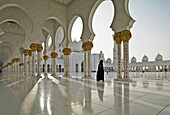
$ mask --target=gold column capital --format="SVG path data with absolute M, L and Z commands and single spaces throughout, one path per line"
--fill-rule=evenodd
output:
M 54 52 L 52 52 L 51 55 L 52 58 L 57 58 L 58 57 L 58 53 Z
M 19 62 L 21 60 L 18 58 L 14 58 L 13 60 L 12 58 L 12 63 Z
M 13 64 L 10 62 L 9 61 L 8 66 L 11 66 Z
M 29 54 L 29 50 L 27 49 L 26 48 L 23 52 L 24 56 L 28 56 Z
M 37 44 L 36 43 L 32 43 L 30 46 L 30 49 L 33 51 L 31 52 L 36 52 L 37 48 Z
M 43 49 L 42 45 L 41 44 L 37 44 L 37 52 L 41 52 Z
M 93 43 L 88 41 L 88 42 L 83 43 L 82 47 L 84 50 L 85 51 L 90 51 L 93 47 Z
M 62 52 L 63 52 L 64 55 L 70 55 L 72 51 L 71 48 L 64 48 Z
M 15 63 L 15 58 L 10 61 L 13 63 Z
M 30 49 L 28 54 L 30 55 L 28 56 L 32 56 L 32 51 Z
M 117 44 L 121 44 L 122 40 L 124 42 L 128 42 L 131 37 L 131 32 L 128 30 L 123 30 L 123 31 L 115 33 L 115 35 L 113 37 L 115 41 Z
M 49 57 L 46 55 L 44 55 L 43 59 L 46 60 L 48 60 Z
M 20 60 L 20 58 L 15 58 L 16 62 L 19 62 Z

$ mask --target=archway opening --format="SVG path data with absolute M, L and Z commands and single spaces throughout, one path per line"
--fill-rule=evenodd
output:
M 71 31 L 71 37 L 72 41 L 80 41 L 80 39 L 82 34 L 83 28 L 83 22 L 81 18 L 82 17 L 75 17 L 75 19 L 73 17 L 73 20 L 75 20 L 73 24 Z
M 114 8 L 113 4 L 111 0 L 106 0 L 108 1 L 104 1 L 99 5 L 94 13 L 92 21 L 92 27 L 94 32 L 96 36 L 94 37 L 93 46 L 92 53 L 99 53 L 100 51 L 104 52 L 105 57 L 104 58 L 106 59 L 111 58 L 113 63 L 113 48 L 114 44 L 113 37 L 112 37 L 114 33 L 110 27 L 113 20 L 114 14 Z M 107 47 L 104 46 L 108 45 L 107 46 Z
M 64 31 L 62 27 L 60 27 L 57 29 L 57 33 L 56 36 L 57 34 L 55 41 L 55 42 L 57 45 L 57 49 L 58 51 L 57 50 L 58 54 L 58 58 L 63 58 L 62 49 L 63 49 L 62 42 L 64 38 Z

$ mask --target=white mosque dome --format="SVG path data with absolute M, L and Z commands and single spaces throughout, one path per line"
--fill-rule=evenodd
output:
M 75 52 L 73 51 L 77 52 L 81 52 L 82 50 L 82 42 L 80 41 L 77 42 L 75 39 L 72 43 L 72 51 Z
M 111 63 L 111 59 L 109 57 L 106 61 L 106 63 Z
M 162 61 L 163 60 L 163 56 L 158 53 L 158 54 L 155 59 L 155 61 Z
M 142 59 L 142 62 L 148 62 L 148 58 L 145 54 Z
M 131 63 L 136 63 L 136 58 L 133 56 L 131 59 Z

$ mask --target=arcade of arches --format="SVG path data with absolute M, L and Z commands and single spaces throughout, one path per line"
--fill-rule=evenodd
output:
M 82 46 L 84 53 L 84 62 L 83 64 L 84 78 L 91 78 L 91 50 L 93 47 L 93 40 L 95 35 L 92 28 L 92 19 L 95 12 L 97 8 L 104 0 L 91 0 L 87 2 L 84 0 L 78 1 L 80 0 L 54 0 L 46 1 L 48 0 L 36 1 L 29 1 L 21 2 L 20 0 L 16 2 L 0 2 L 0 16 L 1 14 L 0 23 L 0 31 L 1 35 L 0 40 L 0 47 L 4 50 L 0 50 L 0 62 L 3 72 L 11 72 L 15 74 L 33 75 L 34 76 L 37 74 L 39 77 L 41 74 L 41 62 L 43 58 L 45 62 L 44 67 L 44 73 L 47 74 L 48 63 L 48 59 L 52 57 L 52 75 L 56 76 L 56 61 L 58 57 L 58 48 L 57 44 L 60 43 L 64 49 L 62 51 L 64 55 L 64 71 L 64 76 L 66 77 L 70 76 L 70 68 L 69 57 L 72 52 L 71 45 L 72 45 L 71 30 L 75 20 L 79 17 L 82 19 L 83 25 L 83 31 L 81 36 Z M 116 44 L 117 74 L 117 80 L 129 80 L 129 41 L 131 37 L 131 33 L 130 30 L 134 23 L 134 19 L 130 16 L 128 6 L 129 0 L 111 0 L 114 6 L 114 18 L 110 27 L 116 33 L 112 36 Z M 122 76 L 121 55 L 122 50 L 121 46 L 123 43 L 123 58 L 125 71 L 124 72 L 124 76 Z M 49 37 L 51 39 L 51 43 L 49 46 Z M 63 39 L 60 42 L 58 39 L 59 37 Z M 49 55 L 47 50 L 49 50 L 47 49 L 51 50 Z M 24 71 L 22 73 L 22 67 Z M 44 46 L 41 44 L 44 43 Z

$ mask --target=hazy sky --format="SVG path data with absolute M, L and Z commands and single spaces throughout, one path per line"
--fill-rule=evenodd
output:
M 130 1 L 129 6 L 131 16 L 136 20 L 131 30 L 132 34 L 132 38 L 130 39 L 129 46 L 130 60 L 133 55 L 137 58 L 137 61 L 141 61 L 142 57 L 145 55 L 147 55 L 151 61 L 155 60 L 156 55 L 159 53 L 162 55 L 165 60 L 170 60 L 170 0 L 128 0 Z M 114 43 L 113 38 L 112 36 L 114 32 L 110 29 L 110 25 L 113 19 L 114 13 L 114 7 L 111 1 L 107 0 L 109 1 L 104 1 L 97 9 L 94 16 L 93 21 L 93 30 L 96 35 L 93 42 L 94 46 L 92 50 L 92 53 L 98 53 L 102 50 L 104 53 L 105 59 L 109 58 L 113 59 L 113 49 Z M 81 19 L 78 19 L 75 23 L 73 30 L 72 38 L 80 39 L 82 29 Z

